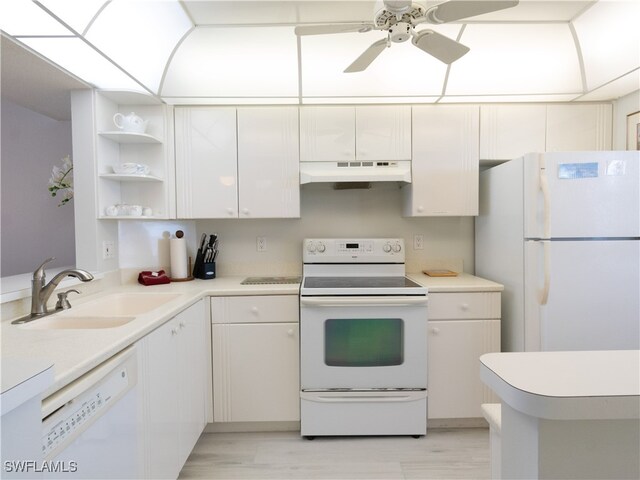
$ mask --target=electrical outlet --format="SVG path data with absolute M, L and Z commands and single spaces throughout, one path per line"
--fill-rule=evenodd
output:
M 103 241 L 103 259 L 111 259 L 115 257 L 115 245 L 114 241 L 105 241 L 107 240 Z
M 259 237 L 256 237 L 256 247 L 258 252 L 262 252 L 267 251 L 267 241 L 266 237 L 261 236 L 257 236 Z
M 414 245 L 413 246 L 414 250 L 423 250 L 424 248 L 424 239 L 423 235 L 419 235 L 418 234 L 414 235 L 413 240 Z

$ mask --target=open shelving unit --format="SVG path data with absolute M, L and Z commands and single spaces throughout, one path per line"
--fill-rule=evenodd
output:
M 141 93 L 120 91 L 97 91 L 95 110 L 97 174 L 97 218 L 108 220 L 175 219 L 174 184 L 173 133 L 173 118 L 171 108 L 155 97 Z M 132 112 L 149 122 L 145 133 L 129 132 L 116 129 L 113 118 L 116 113 L 126 115 Z M 116 204 L 128 204 L 151 208 L 152 216 L 108 216 L 105 209 Z M 149 165 L 150 173 L 145 175 L 135 174 L 114 174 L 114 168 L 120 164 L 129 162 Z

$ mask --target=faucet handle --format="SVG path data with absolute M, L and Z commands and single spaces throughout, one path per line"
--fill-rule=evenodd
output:
M 44 279 L 45 277 L 45 271 L 44 266 L 49 263 L 53 261 L 57 257 L 51 257 L 47 259 L 34 271 L 33 278 L 34 280 L 39 279 Z
M 57 310 L 63 310 L 71 308 L 71 305 L 67 297 L 68 294 L 74 292 L 79 294 L 82 293 L 75 289 L 71 289 L 69 290 L 57 293 L 58 299 L 55 308 Z

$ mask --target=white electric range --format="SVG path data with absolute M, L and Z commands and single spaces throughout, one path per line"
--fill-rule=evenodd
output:
M 301 434 L 307 437 L 323 435 L 426 435 L 427 403 L 427 289 L 405 277 L 404 239 L 378 238 L 374 239 L 305 239 L 303 247 L 303 277 L 300 294 L 301 416 Z

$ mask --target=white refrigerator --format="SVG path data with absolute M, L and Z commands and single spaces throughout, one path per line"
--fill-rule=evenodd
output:
M 477 275 L 502 283 L 505 287 L 502 297 L 502 351 L 538 351 L 640 349 L 640 152 L 561 152 L 527 155 L 486 170 L 480 174 L 480 211 L 475 223 L 475 266 Z

